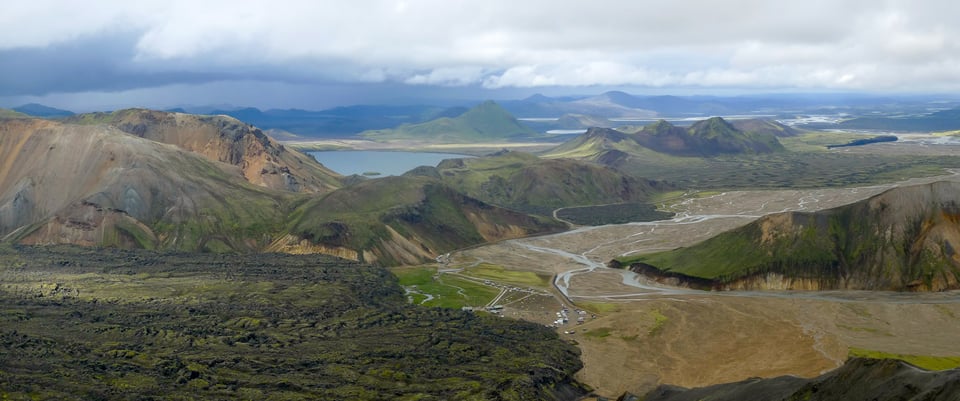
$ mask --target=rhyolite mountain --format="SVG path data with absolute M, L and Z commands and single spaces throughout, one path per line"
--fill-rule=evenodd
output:
M 828 401 L 851 400 L 889 401 L 912 400 L 937 401 L 955 401 L 960 393 L 960 369 L 944 371 L 925 371 L 901 361 L 890 359 L 882 360 L 855 358 L 849 360 L 840 368 L 815 378 L 807 379 L 791 376 L 786 376 L 766 379 L 754 378 L 739 382 L 692 389 L 663 385 L 650 392 L 641 398 L 625 394 L 620 400 L 669 401 L 698 401 L 702 400 L 721 401 Z
M 208 117 L 143 110 L 128 110 L 113 113 L 82 115 L 64 122 L 29 118 L 6 118 L 0 121 L 0 236 L 3 240 L 28 244 L 71 244 L 187 251 L 324 253 L 361 261 L 389 264 L 421 262 L 451 250 L 490 241 L 561 230 L 564 224 L 493 206 L 460 193 L 436 179 L 418 178 L 371 180 L 349 185 L 311 158 L 281 146 L 254 127 L 225 116 Z
M 671 283 L 699 288 L 726 289 L 785 289 L 812 290 L 845 289 L 914 291 L 940 291 L 960 288 L 960 183 L 945 181 L 894 188 L 864 200 L 840 207 L 813 212 L 787 212 L 767 215 L 747 225 L 718 235 L 695 245 L 670 251 L 619 259 L 610 263 Z
M 413 124 L 404 124 L 392 129 L 364 131 L 360 136 L 374 140 L 389 140 L 406 139 L 445 143 L 483 142 L 508 140 L 529 137 L 537 135 L 535 131 L 524 125 L 494 101 L 486 101 L 454 117 L 442 117 L 421 123 Z
M 250 250 L 259 248 L 262 234 L 272 221 L 282 221 L 283 215 L 279 206 L 290 193 L 276 192 L 250 184 L 239 167 L 211 160 L 199 154 L 128 134 L 111 125 L 82 125 L 28 118 L 0 120 L 0 238 L 22 243 L 37 244 L 65 243 L 85 245 L 192 250 Z
M 211 160 L 227 163 L 239 167 L 248 182 L 268 188 L 296 192 L 325 193 L 339 187 L 338 174 L 322 166 L 311 157 L 302 153 L 288 150 L 282 145 L 255 127 L 228 116 L 201 116 L 141 109 L 128 109 L 107 113 L 94 113 L 79 115 L 65 119 L 67 123 L 92 125 L 105 124 L 115 127 L 126 133 L 154 141 L 173 145 L 181 149 L 199 154 Z

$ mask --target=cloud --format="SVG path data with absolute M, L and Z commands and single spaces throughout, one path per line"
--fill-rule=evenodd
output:
M 379 83 L 394 85 L 501 88 L 569 87 L 625 85 L 654 87 L 847 89 L 889 91 L 944 91 L 960 89 L 956 66 L 960 61 L 959 30 L 952 17 L 960 14 L 960 4 L 952 0 L 928 0 L 921 4 L 902 0 L 817 0 L 772 2 L 764 0 L 683 0 L 664 2 L 549 0 L 454 2 L 439 0 L 273 1 L 104 1 L 88 2 L 38 0 L 8 4 L 0 16 L 0 95 L 42 94 L 55 92 L 110 91 L 228 81 L 260 81 L 290 84 Z
M 74 92 L 90 90 L 119 90 L 179 83 L 196 83 L 234 79 L 234 74 L 226 71 L 208 71 L 195 69 L 159 68 L 154 65 L 143 65 L 133 60 L 132 43 L 128 36 L 110 36 L 83 39 L 60 43 L 44 47 L 32 47 L 0 50 L 0 96 L 32 94 L 44 94 L 54 92 Z

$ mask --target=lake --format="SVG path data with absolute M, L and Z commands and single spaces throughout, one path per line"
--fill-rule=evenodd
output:
M 419 166 L 435 166 L 444 159 L 459 158 L 467 158 L 472 156 L 446 153 L 418 152 L 368 151 L 317 151 L 308 153 L 325 166 L 343 175 L 350 175 L 354 174 L 361 175 L 370 172 L 380 173 L 380 176 L 400 175 Z

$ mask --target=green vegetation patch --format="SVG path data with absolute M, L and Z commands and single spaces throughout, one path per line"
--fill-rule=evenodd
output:
M 586 331 L 584 334 L 585 336 L 595 338 L 603 338 L 608 337 L 612 334 L 613 329 L 609 327 L 602 327 Z
M 726 190 L 734 189 L 795 188 L 839 187 L 882 183 L 920 177 L 945 174 L 944 169 L 960 167 L 960 157 L 945 156 L 891 155 L 848 153 L 818 149 L 828 143 L 812 145 L 797 145 L 803 151 L 791 151 L 754 155 L 729 155 L 706 158 L 689 158 L 689 163 L 664 164 L 648 158 L 636 157 L 617 165 L 617 169 L 638 177 L 653 177 L 671 183 L 677 188 L 716 189 Z M 828 136 L 823 139 L 835 144 L 836 137 Z M 783 138 L 790 141 L 795 138 Z
M 890 353 L 859 348 L 849 348 L 848 357 L 858 357 L 878 359 L 893 359 L 900 360 L 920 368 L 928 370 L 947 370 L 960 367 L 960 356 L 944 357 L 946 356 L 927 356 L 913 355 Z
M 0 108 L 0 119 L 25 118 L 32 118 L 25 114 L 12 110 L 8 109 Z
M 480 264 L 466 268 L 462 274 L 472 277 L 510 284 L 522 286 L 544 288 L 550 287 L 550 277 L 527 271 L 508 270 L 502 266 L 486 263 L 480 263 Z
M 583 309 L 588 311 L 600 314 L 616 312 L 620 311 L 621 309 L 620 305 L 616 303 L 594 302 L 578 302 L 577 305 Z
M 653 320 L 653 324 L 648 331 L 648 335 L 652 337 L 660 333 L 663 329 L 669 318 L 665 315 L 659 310 L 651 310 L 648 314 L 651 319 Z
M 448 273 L 438 275 L 435 269 L 422 267 L 407 267 L 392 269 L 393 273 L 398 277 L 399 283 L 410 291 L 414 303 L 427 306 L 458 309 L 465 306 L 478 307 L 485 305 L 499 293 L 498 289 L 467 278 Z

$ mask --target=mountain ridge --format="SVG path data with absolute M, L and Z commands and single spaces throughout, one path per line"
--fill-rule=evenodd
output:
M 728 154 L 755 154 L 780 152 L 785 150 L 770 129 L 754 131 L 745 131 L 719 117 L 699 121 L 688 128 L 676 126 L 664 120 L 660 120 L 644 126 L 635 132 L 631 133 L 609 128 L 591 128 L 584 133 L 548 151 L 545 156 L 550 157 L 569 157 L 589 160 L 613 167 L 633 157 L 648 159 L 665 159 L 679 157 L 710 157 Z
M 185 150 L 199 154 L 211 160 L 227 163 L 241 168 L 246 179 L 255 185 L 294 192 L 323 193 L 338 188 L 340 175 L 324 167 L 311 157 L 294 150 L 289 150 L 257 128 L 231 117 L 223 116 L 199 116 L 142 109 L 128 109 L 107 113 L 93 113 L 74 116 L 64 119 L 65 123 L 88 124 L 108 124 L 132 135 L 154 141 L 173 145 Z
M 792 289 L 815 290 L 839 289 L 915 291 L 940 291 L 960 288 L 960 203 L 955 199 L 960 190 L 960 183 L 943 181 L 891 189 L 862 201 L 818 212 L 787 212 L 768 215 L 756 221 L 686 248 L 611 261 L 612 266 L 628 268 L 666 282 L 706 289 Z

